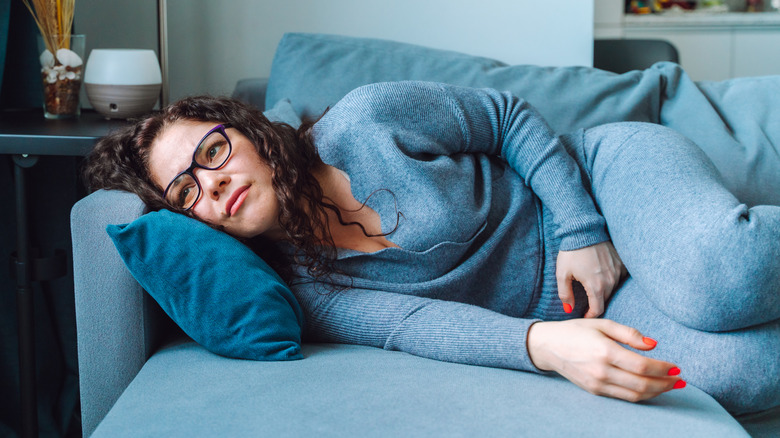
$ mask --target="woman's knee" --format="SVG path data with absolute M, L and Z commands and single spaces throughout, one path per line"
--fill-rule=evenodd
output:
M 727 331 L 740 329 L 775 320 L 780 317 L 780 287 L 777 282 L 780 277 L 780 244 L 764 237 L 752 235 L 755 227 L 749 223 L 753 219 L 747 208 L 743 205 L 737 207 L 725 217 L 715 220 L 688 236 L 690 242 L 680 242 L 691 248 L 686 259 L 678 269 L 671 287 L 677 291 L 670 295 L 675 300 L 672 306 L 676 308 L 676 319 L 684 325 L 701 330 L 714 331 Z
M 704 153 L 692 141 L 676 131 L 658 124 L 642 122 L 619 122 L 597 126 L 585 131 L 583 146 L 586 159 L 591 170 L 595 166 L 608 164 L 614 162 L 619 155 L 627 154 L 638 164 L 645 162 L 655 154 L 676 154 L 689 150 L 698 155 Z

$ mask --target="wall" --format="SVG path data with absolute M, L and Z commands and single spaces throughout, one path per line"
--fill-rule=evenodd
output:
M 75 2 L 74 29 L 76 33 L 86 35 L 86 62 L 92 49 L 97 48 L 130 48 L 151 49 L 158 50 L 157 0 L 79 0 Z M 81 92 L 81 103 L 83 108 L 91 108 L 83 86 Z
M 592 65 L 593 0 L 560 0 L 553 2 L 532 0 L 258 0 L 168 0 L 170 99 L 201 93 L 223 94 L 231 92 L 238 79 L 268 76 L 275 48 L 283 33 L 291 31 L 318 32 L 391 39 L 499 59 L 508 63 L 529 63 L 543 65 Z M 79 0 L 77 4 L 76 31 L 88 34 L 88 49 L 122 47 L 156 48 L 156 0 Z
M 87 35 L 86 48 L 87 55 L 94 48 L 129 48 L 156 49 L 158 44 L 157 33 L 157 0 L 77 0 L 74 18 L 75 32 Z
M 280 0 L 276 1 L 228 0 L 218 2 L 206 0 L 169 0 L 169 19 L 171 94 L 172 99 L 194 92 L 205 91 L 216 93 L 230 92 L 238 78 L 268 76 L 275 47 L 284 32 L 297 31 L 332 33 L 383 38 L 454 50 L 499 59 L 508 63 L 531 63 L 545 65 L 592 65 L 593 0 L 559 0 L 551 3 L 534 0 L 327 0 Z
M 624 0 L 595 0 L 594 11 L 594 38 L 600 39 L 609 38 L 623 38 L 623 33 L 622 24 L 625 6 Z

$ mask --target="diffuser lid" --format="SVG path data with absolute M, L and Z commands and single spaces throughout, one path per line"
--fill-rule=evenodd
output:
M 141 85 L 158 84 L 162 83 L 160 67 L 155 54 L 153 50 L 137 49 L 93 49 L 87 61 L 84 79 L 84 83 L 111 85 Z

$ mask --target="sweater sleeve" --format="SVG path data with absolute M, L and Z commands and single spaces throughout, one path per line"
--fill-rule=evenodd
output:
M 527 349 L 527 334 L 531 325 L 539 320 L 515 318 L 476 306 L 455 302 L 439 300 L 396 293 L 355 288 L 324 293 L 322 283 L 315 286 L 308 284 L 293 285 L 293 290 L 306 312 L 304 337 L 311 341 L 356 344 L 406 352 L 415 355 L 437 360 L 475 365 L 545 373 L 534 366 L 529 357 Z
M 361 117 L 370 117 L 372 123 L 391 123 L 400 130 L 420 140 L 397 142 L 403 153 L 413 157 L 467 153 L 481 153 L 501 157 L 518 174 L 552 213 L 557 228 L 555 236 L 561 239 L 560 250 L 574 250 L 609 240 L 604 219 L 598 212 L 592 198 L 583 185 L 578 166 L 538 112 L 527 102 L 509 93 L 490 89 L 479 89 L 423 82 L 400 82 L 375 84 L 358 89 L 347 98 L 353 110 L 361 111 Z

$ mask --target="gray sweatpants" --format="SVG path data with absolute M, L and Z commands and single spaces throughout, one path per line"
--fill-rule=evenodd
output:
M 619 123 L 586 130 L 583 141 L 568 150 L 582 168 L 584 180 L 606 220 L 610 236 L 630 275 L 608 304 L 604 317 L 635 328 L 658 341 L 656 349 L 642 354 L 675 363 L 681 368 L 683 379 L 710 394 L 732 413 L 750 412 L 780 405 L 780 206 L 763 206 L 748 208 L 723 187 L 718 172 L 700 148 L 676 132 L 658 125 L 639 123 Z

